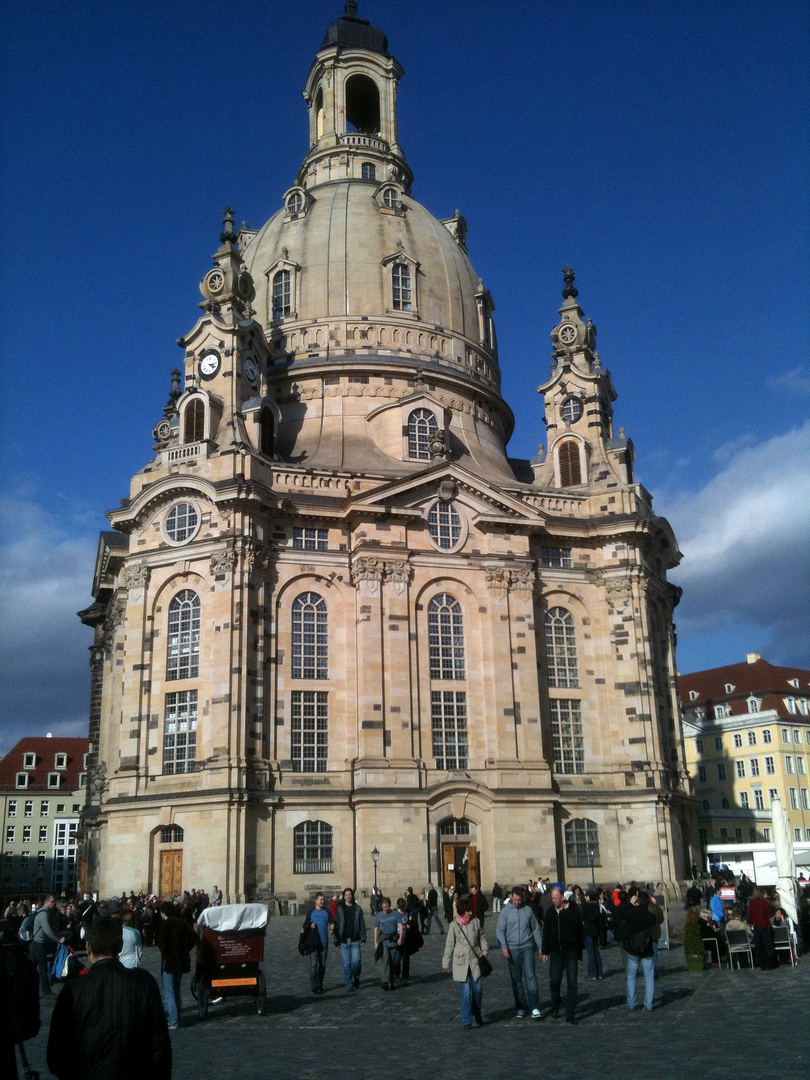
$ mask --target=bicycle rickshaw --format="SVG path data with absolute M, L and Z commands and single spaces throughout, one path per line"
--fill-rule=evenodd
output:
M 260 967 L 264 957 L 264 942 L 268 911 L 263 904 L 233 904 L 206 908 L 197 919 L 199 939 L 196 955 L 196 967 L 191 986 L 192 994 L 197 1000 L 199 1016 L 205 1020 L 210 1004 L 226 998 L 251 995 L 255 1000 L 257 1014 L 264 1015 L 266 1005 L 266 979 Z

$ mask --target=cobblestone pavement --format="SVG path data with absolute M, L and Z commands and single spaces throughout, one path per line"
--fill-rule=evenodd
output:
M 370 942 L 363 951 L 364 969 L 359 992 L 345 993 L 338 951 L 329 949 L 324 995 L 313 996 L 308 986 L 308 960 L 296 952 L 299 918 L 275 917 L 268 925 L 264 968 L 268 986 L 267 1015 L 257 1016 L 252 998 L 235 998 L 210 1007 L 208 1019 L 201 1022 L 185 976 L 183 986 L 184 1006 L 180 1029 L 172 1033 L 175 1080 L 226 1080 L 330 1078 L 420 1080 L 435 1069 L 505 1075 L 538 1071 L 599 1076 L 601 1080 L 664 1069 L 666 1078 L 750 1077 L 754 1080 L 806 1080 L 810 1075 L 810 955 L 796 969 L 687 972 L 682 947 L 660 952 L 654 1013 L 626 1010 L 619 950 L 613 946 L 603 953 L 605 977 L 601 983 L 585 981 L 585 963 L 580 965 L 578 1027 L 549 1017 L 548 969 L 537 963 L 543 1021 L 515 1018 L 506 964 L 496 947 L 489 953 L 496 969 L 484 984 L 484 1027 L 467 1032 L 460 1028 L 459 989 L 440 968 L 444 939 L 434 932 L 411 962 L 411 984 L 387 994 L 380 990 Z M 41 1035 L 26 1045 L 31 1065 L 48 1078 L 45 1053 L 51 1006 L 44 1006 Z M 145 950 L 144 966 L 157 975 L 159 962 L 156 948 Z M 494 920 L 486 925 L 494 941 Z

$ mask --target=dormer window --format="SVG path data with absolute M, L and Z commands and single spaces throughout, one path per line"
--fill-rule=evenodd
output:
M 63 770 L 67 768 L 67 753 L 57 753 L 55 756 L 54 767 L 58 770 Z
M 422 408 L 412 411 L 408 418 L 408 457 L 414 460 L 431 460 L 431 441 L 436 437 L 438 430 L 438 424 L 435 416 L 430 410 Z
M 287 209 L 289 214 L 296 215 L 303 209 L 304 202 L 303 197 L 300 192 L 295 192 L 287 199 Z
M 692 689 L 689 693 L 689 701 L 693 701 L 697 700 L 699 696 L 698 691 Z
M 58 772 L 49 772 L 47 779 L 47 787 L 50 789 L 57 789 L 61 787 L 62 777 Z
M 735 688 L 734 684 L 726 683 L 725 686 L 725 694 L 731 694 L 734 692 Z
M 800 682 L 798 678 L 795 678 L 788 680 L 789 684 L 795 689 L 799 689 L 800 685 Z
M 15 779 L 15 787 L 18 789 L 26 789 L 28 786 L 29 776 L 27 772 L 17 772 Z
M 272 319 L 281 319 L 291 314 L 291 275 L 289 270 L 281 269 L 274 275 L 272 283 Z
M 789 713 L 795 715 L 797 710 L 796 709 L 796 699 L 791 697 L 791 698 L 784 699 L 786 707 Z
M 762 702 L 761 699 L 752 696 L 747 700 L 748 709 L 749 713 L 756 713 L 760 711 Z
M 383 205 L 389 209 L 398 209 L 400 205 L 399 196 L 397 190 L 392 187 L 384 189 L 383 196 Z
M 412 311 L 412 289 L 410 267 L 403 263 L 395 263 L 392 269 L 392 286 L 393 306 L 394 310 Z

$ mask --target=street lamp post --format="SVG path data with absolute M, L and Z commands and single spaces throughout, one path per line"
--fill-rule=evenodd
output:
M 371 852 L 371 855 L 374 867 L 374 882 L 375 892 L 377 889 L 377 866 L 379 858 L 379 852 L 375 845 Z
M 594 863 L 595 857 L 595 852 L 593 848 L 589 848 L 589 859 L 592 877 L 592 884 L 595 885 Z

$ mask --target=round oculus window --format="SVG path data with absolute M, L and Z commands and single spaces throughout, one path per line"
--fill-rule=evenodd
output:
M 458 513 L 450 502 L 435 502 L 428 513 L 428 525 L 430 537 L 439 548 L 446 550 L 454 549 L 459 543 L 462 535 L 462 521 Z
M 583 413 L 583 408 L 582 401 L 576 397 L 569 397 L 564 403 L 562 407 L 562 417 L 565 422 L 569 424 L 574 423 L 580 419 Z
M 187 543 L 196 535 L 200 522 L 200 517 L 198 509 L 194 504 L 187 502 L 182 502 L 174 505 L 167 514 L 164 521 L 164 533 L 169 542 L 178 545 Z

